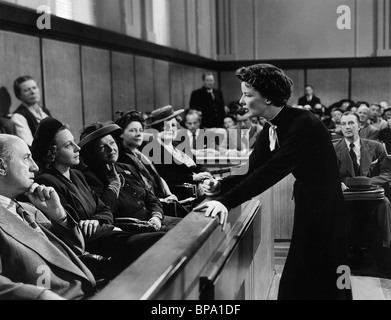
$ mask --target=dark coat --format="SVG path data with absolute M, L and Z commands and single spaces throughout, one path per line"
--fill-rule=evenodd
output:
M 34 179 L 38 183 L 53 187 L 59 195 L 61 203 L 67 212 L 78 222 L 81 220 L 98 220 L 100 225 L 96 233 L 91 238 L 85 238 L 86 248 L 89 252 L 113 257 L 115 264 L 113 271 L 114 275 L 126 267 L 163 236 L 163 233 L 149 233 L 140 235 L 136 235 L 127 232 L 115 231 L 112 224 L 114 219 L 110 208 L 103 203 L 95 192 L 91 189 L 82 173 L 76 170 L 70 170 L 70 180 L 55 169 L 49 169 Z
M 295 206 L 294 219 L 294 226 L 291 245 L 280 284 L 279 299 L 336 299 L 345 294 L 336 287 L 338 267 L 346 264 L 346 237 L 345 218 L 342 211 L 343 199 L 338 170 L 336 156 L 326 128 L 319 119 L 310 112 L 302 110 L 285 107 L 272 122 L 277 126 L 278 144 L 276 150 L 270 151 L 269 131 L 270 125 L 266 125 L 257 140 L 254 151 L 251 155 L 249 162 L 249 170 L 247 174 L 242 176 L 233 176 L 222 181 L 222 191 L 226 193 L 216 200 L 221 202 L 229 209 L 233 208 L 258 195 L 267 190 L 292 172 L 296 179 L 294 191 Z
M 84 175 L 79 171 L 70 169 L 70 180 L 55 169 L 51 169 L 36 177 L 36 182 L 42 184 L 53 187 L 56 190 L 60 197 L 61 202 L 67 212 L 78 222 L 82 220 L 98 220 L 101 225 L 113 223 L 113 216 L 108 206 L 107 206 L 100 200 L 98 195 L 94 192 L 92 190 L 85 179 Z
M 378 141 L 379 139 L 379 131 L 377 128 L 370 124 L 366 124 L 363 128 L 359 129 L 359 135 L 361 139 L 366 139 Z
M 321 101 L 318 97 L 314 96 L 313 96 L 311 101 L 310 102 L 307 98 L 307 96 L 302 96 L 304 97 L 299 98 L 298 103 L 298 105 L 305 106 L 305 105 L 309 105 L 313 108 L 314 108 L 316 104 L 320 104 L 321 102 Z
M 212 96 L 205 87 L 192 92 L 190 102 L 190 108 L 195 109 L 201 111 L 203 115 L 201 127 L 204 128 L 218 128 L 223 126 L 225 111 L 224 100 L 223 95 L 221 91 L 213 88 L 213 92 L 215 99 L 213 100 Z
M 137 173 L 134 168 L 126 164 L 118 163 L 115 166 L 118 174 L 124 178 L 124 184 L 120 192 L 118 197 L 111 189 L 107 188 L 109 184 L 106 176 L 102 170 L 91 168 L 93 167 L 88 167 L 85 172 L 87 182 L 100 198 L 104 204 L 110 208 L 115 218 L 128 217 L 139 219 L 143 221 L 148 221 L 152 216 L 152 212 L 157 212 L 163 214 L 163 209 L 161 204 L 157 198 L 153 194 L 153 193 L 145 189 L 141 184 Z

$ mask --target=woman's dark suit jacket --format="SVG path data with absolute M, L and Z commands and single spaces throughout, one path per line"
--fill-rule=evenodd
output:
M 118 174 L 122 175 L 124 179 L 124 184 L 120 192 L 119 197 L 110 189 L 107 188 L 109 183 L 102 169 L 101 170 L 88 167 L 85 172 L 86 180 L 102 201 L 106 205 L 111 209 L 115 218 L 124 217 L 130 217 L 142 220 L 147 222 L 152 216 L 152 212 L 157 212 L 163 214 L 163 209 L 161 204 L 157 198 L 149 191 L 144 188 L 140 183 L 137 172 L 130 165 L 118 163 L 115 166 Z
M 45 170 L 45 171 L 35 179 L 37 183 L 54 187 L 60 197 L 60 200 L 66 211 L 78 222 L 82 220 L 98 220 L 100 225 L 96 233 L 91 237 L 85 237 L 86 248 L 89 252 L 113 257 L 115 264 L 112 271 L 114 275 L 126 267 L 144 252 L 164 235 L 164 233 L 158 233 L 136 234 L 120 231 L 115 231 L 112 224 L 114 219 L 110 208 L 103 203 L 95 192 L 89 186 L 81 172 L 76 170 L 70 170 L 70 180 L 55 169 Z
M 34 179 L 38 183 L 53 187 L 59 195 L 61 203 L 66 211 L 78 222 L 85 220 L 98 220 L 100 224 L 97 232 L 90 238 L 85 238 L 87 250 L 91 250 L 91 246 L 95 240 L 102 239 L 110 235 L 115 227 L 112 224 L 114 219 L 112 213 L 109 208 L 101 201 L 96 193 L 92 191 L 81 172 L 76 170 L 70 170 L 70 180 L 55 169 L 49 169 L 51 170 L 46 170 Z M 98 253 L 96 250 L 92 253 Z
M 342 210 L 343 200 L 336 155 L 326 128 L 318 118 L 308 111 L 285 107 L 272 122 L 276 127 L 279 143 L 274 151 L 270 151 L 269 130 L 271 125 L 267 124 L 257 140 L 254 151 L 249 159 L 249 172 L 242 176 L 234 176 L 221 182 L 224 193 L 218 200 L 225 205 L 229 210 L 262 193 L 291 173 L 295 176 L 296 180 L 294 191 L 295 207 L 294 218 L 294 227 L 290 249 L 280 284 L 279 299 L 336 299 L 344 296 L 344 292 L 337 289 L 337 268 L 342 265 L 346 265 L 346 235 L 345 216 Z

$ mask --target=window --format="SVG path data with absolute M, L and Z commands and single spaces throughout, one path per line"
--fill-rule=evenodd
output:
M 0 1 L 14 4 L 34 10 L 37 10 L 38 7 L 42 5 L 46 5 L 50 7 L 52 14 L 62 18 L 76 21 L 82 23 L 90 25 L 96 25 L 96 21 L 95 2 L 100 0 L 0 0 Z

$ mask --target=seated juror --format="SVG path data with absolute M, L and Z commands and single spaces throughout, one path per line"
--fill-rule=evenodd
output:
M 38 184 L 34 182 L 34 174 L 38 171 L 38 167 L 33 160 L 27 144 L 18 137 L 7 135 L 0 135 L 0 300 L 34 300 L 39 299 L 46 300 L 79 299 L 86 298 L 96 292 L 94 276 L 76 256 L 83 253 L 85 244 L 83 237 L 77 223 L 70 217 L 60 202 L 59 196 L 53 188 Z M 14 199 L 23 194 L 28 197 L 30 203 L 19 203 Z
M 162 202 L 171 202 L 179 200 L 171 191 L 163 178 L 161 178 L 151 160 L 147 157 L 138 149 L 142 147 L 144 139 L 145 121 L 142 114 L 137 111 L 130 111 L 120 117 L 115 123 L 122 129 L 122 134 L 119 136 L 118 141 L 119 153 L 118 162 L 130 165 L 136 170 L 145 186 L 149 190 Z
M 71 168 L 80 164 L 80 147 L 75 143 L 75 139 L 68 127 L 57 120 L 52 118 L 46 118 L 39 123 L 32 147 L 33 158 L 37 161 L 40 168 L 39 174 L 35 178 L 38 183 L 53 187 L 59 195 L 61 203 L 70 215 L 78 222 L 83 234 L 88 252 L 112 258 L 113 265 L 112 272 L 106 276 L 110 278 L 115 276 L 130 264 L 152 245 L 162 237 L 163 233 L 155 233 L 139 234 L 132 232 L 126 232 L 113 225 L 113 215 L 109 207 L 104 204 L 90 187 L 81 172 Z
M 361 139 L 359 136 L 359 119 L 356 114 L 346 113 L 341 117 L 341 125 L 344 138 L 339 141 L 334 143 L 334 147 L 336 152 L 339 166 L 340 177 L 343 184 L 347 177 L 363 176 L 371 178 L 372 185 L 384 187 L 386 190 L 391 180 L 391 165 L 390 161 L 387 157 L 385 150 L 382 144 L 373 140 Z M 346 186 L 343 185 L 344 190 Z
M 211 173 L 206 172 L 202 172 L 193 159 L 193 155 L 189 155 L 177 148 L 174 144 L 177 135 L 178 127 L 177 115 L 181 114 L 184 110 L 174 111 L 173 106 L 167 106 L 154 110 L 151 114 L 147 121 L 148 130 L 154 134 L 154 138 L 144 149 L 143 153 L 151 159 L 159 174 L 167 183 L 170 189 L 181 200 L 185 199 L 188 197 L 186 192 L 183 192 L 183 185 L 190 184 L 194 189 L 199 190 L 201 182 L 212 177 Z M 193 192 L 192 196 L 197 196 L 198 192 Z
M 369 177 L 372 186 L 379 186 L 387 189 L 388 185 L 391 180 L 391 168 L 390 161 L 387 157 L 384 148 L 382 144 L 373 140 L 360 139 L 358 131 L 359 125 L 358 115 L 347 112 L 341 117 L 341 126 L 344 138 L 334 144 L 339 168 L 342 190 L 346 192 L 347 188 L 345 183 L 347 178 L 354 177 Z M 358 226 L 358 230 L 364 230 L 365 226 L 358 220 L 359 212 L 364 212 L 367 219 L 365 225 L 372 221 L 378 224 L 378 230 L 373 233 L 372 239 L 383 247 L 388 249 L 383 250 L 383 258 L 390 258 L 389 248 L 391 247 L 391 205 L 388 199 L 384 197 L 384 200 L 358 201 L 349 201 L 344 205 L 347 209 L 348 217 L 351 224 Z M 350 232 L 357 233 L 357 229 Z
M 156 231 L 167 231 L 174 227 L 181 219 L 172 217 L 164 217 L 163 207 L 158 198 L 139 181 L 143 181 L 136 169 L 128 164 L 118 163 L 119 149 L 114 138 L 122 134 L 122 130 L 117 124 L 109 124 L 95 123 L 83 130 L 79 144 L 84 163 L 89 167 L 84 171 L 87 181 L 91 187 L 99 196 L 102 202 L 110 208 L 113 214 L 114 218 L 135 218 L 143 221 L 147 221 Z

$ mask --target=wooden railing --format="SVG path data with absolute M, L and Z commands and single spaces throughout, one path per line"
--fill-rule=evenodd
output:
M 193 212 L 187 216 L 172 230 L 122 273 L 93 299 L 98 300 L 196 300 L 203 299 L 214 300 L 237 299 L 241 300 L 266 299 L 274 273 L 271 210 L 263 210 L 259 200 L 255 199 L 231 211 L 229 215 L 229 224 L 223 232 L 216 219 L 206 218 L 203 213 Z

